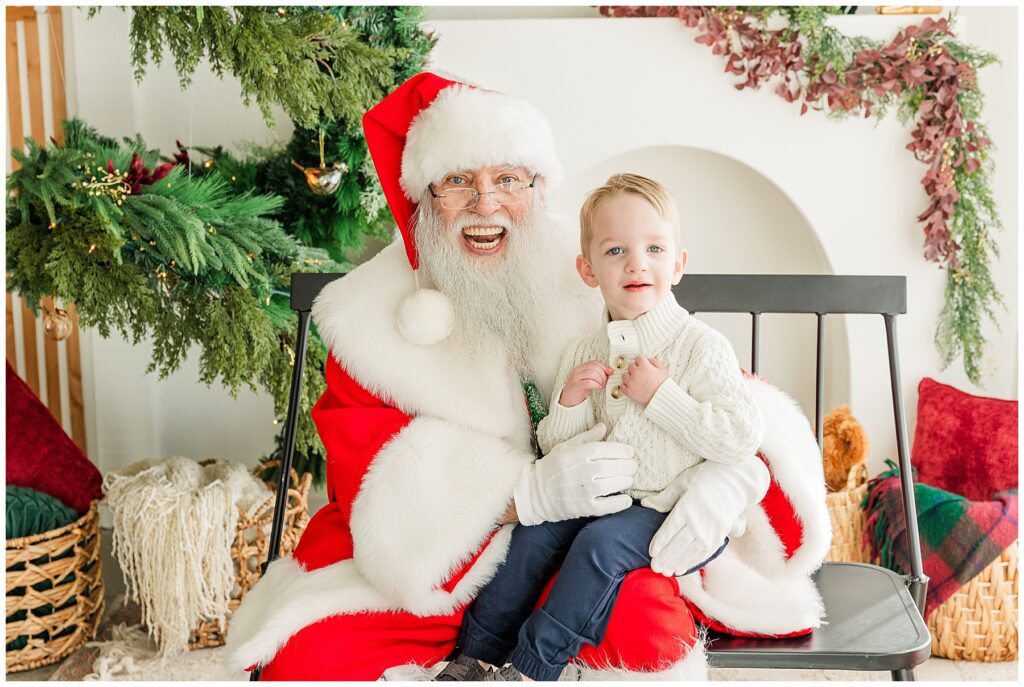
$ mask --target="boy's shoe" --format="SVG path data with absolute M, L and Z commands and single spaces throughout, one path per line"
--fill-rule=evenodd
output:
M 483 677 L 483 681 L 523 681 L 521 673 L 515 668 L 510 663 L 498 669 L 493 668 Z
M 445 668 L 432 679 L 432 681 L 483 681 L 488 679 L 487 675 L 491 672 L 484 669 L 477 660 L 464 654 L 459 654 L 456 658 L 450 661 Z

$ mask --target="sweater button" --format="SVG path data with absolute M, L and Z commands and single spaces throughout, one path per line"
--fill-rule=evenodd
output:
M 626 359 L 624 355 L 618 355 L 614 360 L 614 364 L 615 368 L 620 369 L 624 369 L 626 366 Z
M 621 388 L 618 384 L 612 388 L 610 393 L 613 399 L 617 400 L 621 398 L 622 394 Z

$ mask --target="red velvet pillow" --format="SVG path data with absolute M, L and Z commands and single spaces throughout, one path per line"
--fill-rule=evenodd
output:
M 93 500 L 102 498 L 102 478 L 100 472 L 86 457 L 29 387 L 18 377 L 8 361 L 6 368 L 6 484 L 32 488 L 55 497 L 81 514 L 85 513 Z
M 1018 487 L 1018 402 L 972 395 L 926 377 L 920 382 L 917 421 L 912 451 L 912 462 L 917 469 L 919 482 L 956 493 L 974 501 L 989 501 L 995 492 Z

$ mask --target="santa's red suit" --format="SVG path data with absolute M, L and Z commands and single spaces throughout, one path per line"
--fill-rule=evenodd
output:
M 396 329 L 392 315 L 414 284 L 400 244 L 396 243 L 349 275 L 325 288 L 313 311 L 320 334 L 331 348 L 326 391 L 313 413 L 328 453 L 328 505 L 314 515 L 293 555 L 273 563 L 232 618 L 227 651 L 233 669 L 265 664 L 263 679 L 376 680 L 386 668 L 412 663 L 430 667 L 452 651 L 465 606 L 502 561 L 512 526 L 495 529 L 530 450 L 530 425 L 519 382 L 489 365 L 473 366 L 442 344 L 424 348 L 407 342 Z M 755 378 L 746 380 L 765 417 L 762 450 L 775 479 L 767 497 L 745 514 L 748 526 L 703 573 L 673 580 L 643 569 L 627 576 L 602 645 L 586 648 L 581 657 L 590 665 L 638 671 L 668 670 L 665 676 L 700 675 L 704 669 L 691 611 L 744 634 L 790 634 L 818 626 L 822 613 L 819 597 L 809 577 L 827 552 L 829 532 L 821 465 L 808 422 L 792 400 L 766 382 Z
M 376 680 L 390 667 L 435 665 L 453 650 L 464 610 L 504 558 L 513 525 L 496 526 L 511 501 L 513 488 L 532 457 L 530 421 L 521 382 L 505 365 L 499 341 L 479 340 L 495 354 L 467 356 L 451 338 L 413 344 L 398 315 L 415 289 L 415 256 L 407 214 L 413 189 L 447 163 L 454 169 L 509 161 L 554 177 L 554 159 L 532 134 L 520 149 L 506 147 L 479 158 L 479 147 L 469 140 L 463 159 L 448 149 L 452 161 L 413 158 L 391 150 L 392 162 L 401 159 L 402 179 L 384 170 L 388 161 L 368 126 L 367 137 L 387 197 L 405 238 L 322 291 L 312 312 L 320 337 L 328 345 L 327 390 L 312 412 L 327 452 L 328 505 L 313 516 L 294 554 L 274 562 L 231 617 L 226 656 L 230 670 L 264 666 L 262 679 L 313 680 Z M 809 424 L 792 399 L 757 377 L 745 380 L 764 417 L 763 456 L 774 478 L 765 499 L 745 512 L 746 529 L 701 573 L 673 579 L 647 569 L 630 572 L 623 584 L 601 645 L 584 647 L 575 663 L 592 676 L 626 677 L 635 672 L 668 679 L 702 678 L 707 667 L 694 620 L 739 634 L 780 635 L 808 632 L 820 624 L 824 609 L 810 576 L 824 558 L 830 538 L 821 461 Z M 559 331 L 538 354 L 537 387 L 550 393 L 560 357 L 572 339 L 592 332 L 599 312 L 564 281 L 564 294 L 553 288 L 548 296 L 559 308 Z M 416 107 L 443 114 L 438 131 L 458 130 L 449 113 L 430 105 L 436 99 L 447 107 L 466 91 L 445 90 L 447 81 L 420 74 L 388 98 L 416 96 Z M 503 137 L 485 129 L 481 143 L 513 140 L 527 115 L 507 118 L 510 128 Z M 487 120 L 487 106 L 464 109 L 467 127 Z M 413 117 L 388 115 L 390 129 L 402 132 Z M 487 100 L 505 97 L 486 91 Z

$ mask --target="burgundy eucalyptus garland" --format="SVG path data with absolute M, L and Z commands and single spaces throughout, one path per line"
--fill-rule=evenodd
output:
M 774 92 L 789 102 L 801 102 L 801 116 L 811 108 L 840 116 L 863 112 L 864 118 L 895 103 L 904 117 L 915 119 L 911 142 L 906 146 L 928 169 L 921 182 L 931 202 L 917 219 L 924 223 L 924 258 L 949 269 L 945 305 L 936 334 L 936 342 L 946 366 L 962 351 L 968 377 L 978 384 L 985 339 L 981 336 L 979 310 L 994 318 L 992 304 L 1003 302 L 991 279 L 989 253 L 999 255 L 988 229 L 1000 227 L 988 181 L 992 163 L 987 153 L 992 144 L 979 120 L 982 96 L 977 91 L 977 68 L 995 61 L 995 57 L 959 44 L 946 18 L 929 19 L 903 30 L 888 44 L 844 37 L 825 23 L 826 15 L 838 13 L 838 9 L 809 7 L 601 6 L 602 14 L 615 17 L 676 17 L 698 32 L 695 40 L 726 58 L 725 71 L 741 78 L 734 86 L 741 90 L 776 82 Z M 779 13 L 789 18 L 783 29 L 767 29 L 769 16 Z

